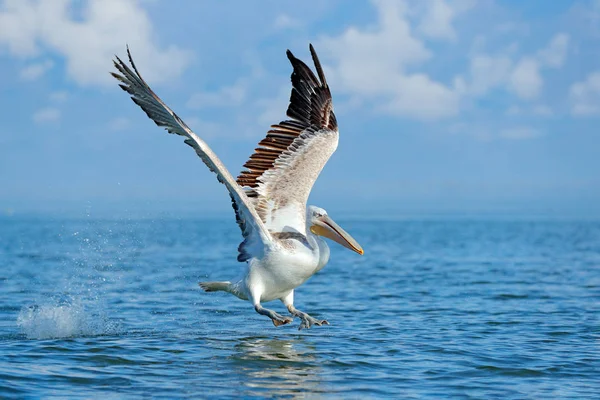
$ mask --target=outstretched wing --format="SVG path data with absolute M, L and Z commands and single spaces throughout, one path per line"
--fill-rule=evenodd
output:
M 217 175 L 217 179 L 226 186 L 230 194 L 235 212 L 237 222 L 241 229 L 244 240 L 240 245 L 239 250 L 238 261 L 245 261 L 251 257 L 260 255 L 254 253 L 250 255 L 250 246 L 254 246 L 258 249 L 264 250 L 264 246 L 271 242 L 271 236 L 261 220 L 246 194 L 240 187 L 226 168 L 206 143 L 202 140 L 153 92 L 140 75 L 132 59 L 129 49 L 126 50 L 133 71 L 117 56 L 114 64 L 120 74 L 110 73 L 121 82 L 119 86 L 131 95 L 132 100 L 159 126 L 163 127 L 169 132 L 185 137 L 185 143 L 192 147 L 209 169 Z
M 245 189 L 247 194 L 253 201 L 257 212 L 270 231 L 296 230 L 301 232 L 305 230 L 306 203 L 313 185 L 321 171 L 338 144 L 338 129 L 330 90 L 314 48 L 310 44 L 310 50 L 318 78 L 305 63 L 298 59 L 288 50 L 287 55 L 293 67 L 291 96 L 287 114 L 291 119 L 272 126 L 266 137 L 260 143 L 245 165 L 247 169 L 238 176 L 237 181 Z

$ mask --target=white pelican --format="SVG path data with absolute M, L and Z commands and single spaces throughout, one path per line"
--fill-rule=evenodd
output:
M 338 145 L 338 128 L 333 108 L 330 90 L 314 48 L 310 44 L 310 50 L 316 69 L 318 79 L 308 66 L 287 50 L 287 55 L 293 67 L 291 96 L 287 114 L 290 119 L 271 126 L 266 137 L 259 144 L 236 180 L 204 141 L 197 136 L 149 87 L 138 72 L 128 48 L 127 53 L 133 71 L 117 57 L 113 64 L 121 74 L 111 73 L 120 83 L 120 87 L 131 95 L 132 100 L 159 126 L 165 127 L 168 132 L 185 137 L 185 143 L 192 147 L 208 167 L 227 188 L 230 194 L 238 223 L 244 239 L 238 248 L 238 261 L 246 263 L 245 274 L 237 282 L 201 282 L 200 286 L 207 292 L 223 291 L 252 302 L 256 312 L 269 317 L 276 327 L 292 322 L 292 318 L 284 316 L 263 307 L 260 303 L 280 299 L 292 316 L 301 319 L 300 329 L 329 323 L 324 320 L 318 320 L 294 307 L 294 291 L 328 262 L 330 251 L 323 237 L 328 238 L 362 255 L 364 250 L 353 238 L 332 220 L 324 209 L 306 205 L 311 189 L 320 172 Z

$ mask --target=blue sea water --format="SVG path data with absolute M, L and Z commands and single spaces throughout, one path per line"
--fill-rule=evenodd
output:
M 240 237 L 233 219 L 73 219 L 53 217 L 8 217 L 0 219 L 0 398 L 175 398 L 179 397 L 384 398 L 590 398 L 600 397 L 600 221 L 464 219 L 344 220 L 338 222 L 365 247 L 363 258 L 333 243 L 330 264 L 296 291 L 296 307 L 328 320 L 332 325 L 297 331 L 298 319 L 291 325 L 275 328 L 268 319 L 255 313 L 250 304 L 221 293 L 203 293 L 196 284 L 199 280 L 235 278 L 243 266 L 234 260 Z M 283 306 L 275 301 L 268 306 L 283 312 Z

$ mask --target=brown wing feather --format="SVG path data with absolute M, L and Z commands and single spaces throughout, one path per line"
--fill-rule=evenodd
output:
M 317 73 L 318 79 L 305 63 L 295 57 L 288 49 L 287 56 L 294 68 L 291 76 L 292 88 L 289 105 L 286 113 L 291 119 L 272 126 L 263 140 L 259 142 L 259 146 L 244 165 L 247 170 L 242 171 L 237 180 L 238 184 L 248 188 L 246 194 L 250 197 L 258 197 L 256 189 L 260 182 L 260 178 L 265 172 L 274 167 L 276 161 L 286 151 L 294 151 L 290 144 L 306 130 L 317 131 L 322 129 L 337 130 L 337 123 L 333 109 L 331 93 L 323 72 L 320 62 L 312 45 L 310 45 L 310 50 Z

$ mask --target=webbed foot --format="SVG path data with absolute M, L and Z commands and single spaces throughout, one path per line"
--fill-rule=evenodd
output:
M 288 307 L 288 309 L 291 314 L 296 317 L 300 318 L 302 322 L 299 327 L 299 330 L 305 329 L 310 329 L 313 325 L 320 326 L 325 325 L 329 325 L 329 322 L 326 320 L 319 320 L 303 312 L 296 309 L 292 306 Z
M 264 308 L 260 305 L 256 305 L 255 308 L 256 312 L 262 315 L 264 315 L 268 316 L 276 327 L 290 323 L 294 320 L 293 319 L 289 317 L 285 317 L 271 310 Z
M 276 314 L 275 318 L 272 318 L 272 321 L 274 325 L 276 327 L 290 323 L 294 320 L 293 319 L 289 317 L 284 317 L 276 313 L 274 314 Z

